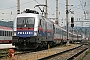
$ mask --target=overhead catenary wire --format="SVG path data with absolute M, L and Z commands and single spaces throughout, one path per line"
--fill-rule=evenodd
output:
M 81 6 L 81 4 L 82 4 L 82 6 L 84 5 L 82 3 L 86 3 L 83 1 L 83 2 L 80 0 L 81 1 L 80 5 L 77 5 L 78 6 L 74 5 L 74 7 L 72 9 L 75 9 L 76 8 L 76 9 L 80 9 L 83 10 L 82 8 L 80 7 L 79 6 Z M 38 0 L 32 0 L 32 1 L 30 1 L 20 4 L 22 6 L 26 4 L 28 4 L 35 1 L 36 3 L 41 4 L 38 2 Z M 17 6 L 13 6 L 8 8 L 2 8 L 2 9 L 0 9 L 0 10 L 10 9 L 10 10 L 16 8 Z M 48 10 L 48 13 L 49 15 L 55 15 L 54 13 L 52 14 L 51 11 Z M 64 3 L 59 2 L 60 5 L 62 6 L 65 6 L 65 4 Z M 48 6 L 48 8 L 50 8 L 52 11 L 56 11 L 54 9 Z M 58 8 L 63 11 L 63 9 L 62 8 L 60 9 L 60 7 Z M 52 0 L 54 3 L 56 0 Z M 86 1 L 86 2 L 90 2 L 90 0 Z M 84 8 L 84 7 L 83 7 Z M 85 10 L 85 9 L 84 9 Z M 13 11 L 12 12 L 13 12 Z M 65 11 L 64 12 L 65 12 Z

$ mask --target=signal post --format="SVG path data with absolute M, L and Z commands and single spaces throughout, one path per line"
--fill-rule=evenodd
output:
M 71 17 L 71 21 L 72 33 L 72 41 L 73 39 L 74 27 L 73 29 L 74 25 L 74 17 Z

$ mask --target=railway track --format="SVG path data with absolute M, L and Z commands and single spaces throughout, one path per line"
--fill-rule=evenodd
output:
M 5 51 L 7 49 L 3 49 L 3 50 L 4 51 L 0 52 L 0 58 L 7 57 L 8 55 L 8 51 L 9 50 Z M 15 51 L 14 55 L 25 54 L 26 53 L 30 53 L 32 51 L 24 51 L 18 52 L 20 51 Z
M 0 49 L 0 58 L 7 56 L 9 48 L 3 48 L 5 49 Z
M 9 48 L 10 49 L 11 48 L 15 49 L 15 46 L 12 46 L 12 44 L 0 44 L 0 58 L 7 56 Z
M 34 53 L 38 51 L 42 51 L 37 49 L 38 50 L 20 50 L 20 51 L 14 48 L 13 48 L 15 51 L 14 55 L 20 55 L 29 53 L 33 52 L 31 53 L 35 52 Z M 0 58 L 7 57 L 8 57 L 8 52 L 9 48 L 4 48 L 6 49 L 0 49 Z M 42 48 L 42 50 L 43 50 L 43 49 Z
M 49 50 L 35 51 L 37 52 L 29 51 L 15 52 L 15 60 L 33 60 L 31 59 L 36 60 L 67 60 L 72 59 L 76 56 L 81 53 L 88 48 L 85 47 L 87 46 L 85 45 L 75 45 L 71 47 L 69 46 L 63 47 L 63 50 L 60 46 L 60 49 L 59 47 L 53 48 L 50 49 L 50 53 Z M 4 56 L 4 59 L 0 59 L 2 60 L 6 60 L 7 58 L 6 57 L 8 56 Z M 78 52 L 79 52 L 79 53 L 78 54 Z M 63 56 L 64 56 L 64 57 L 63 58 Z
M 53 54 L 53 55 L 42 58 L 38 59 L 39 60 L 72 60 L 76 57 L 87 49 L 89 48 L 85 45 L 80 45 L 82 46 L 79 46 L 75 48 L 64 51 L 56 54 Z

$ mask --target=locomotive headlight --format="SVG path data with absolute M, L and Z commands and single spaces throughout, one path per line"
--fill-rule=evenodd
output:
M 38 32 L 36 31 L 34 31 L 34 36 L 37 36 Z

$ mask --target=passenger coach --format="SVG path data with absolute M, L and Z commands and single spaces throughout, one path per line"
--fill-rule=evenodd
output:
M 0 26 L 0 43 L 12 43 L 12 28 L 8 27 Z

